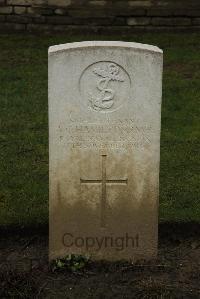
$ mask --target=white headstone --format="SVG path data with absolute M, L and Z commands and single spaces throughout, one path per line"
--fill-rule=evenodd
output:
M 110 260 L 152 258 L 156 256 L 157 248 L 157 236 L 159 177 L 160 135 L 162 76 L 162 52 L 158 47 L 138 43 L 91 41 L 53 46 L 49 48 L 49 135 L 50 153 L 49 157 L 50 167 L 50 248 L 49 257 L 52 259 L 70 254 L 88 254 L 95 259 L 105 259 Z

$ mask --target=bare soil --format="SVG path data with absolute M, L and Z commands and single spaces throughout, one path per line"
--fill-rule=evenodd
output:
M 157 260 L 149 262 L 141 261 L 135 265 L 127 262 L 109 263 L 104 261 L 100 262 L 95 262 L 89 261 L 87 265 L 81 270 L 74 272 L 70 271 L 53 270 L 48 264 L 48 234 L 46 229 L 42 231 L 34 230 L 30 228 L 25 230 L 1 230 L 0 249 L 0 298 L 56 298 L 75 299 L 94 298 L 100 299 L 159 298 L 200 298 L 200 224 L 165 224 L 160 226 L 159 235 L 159 252 Z

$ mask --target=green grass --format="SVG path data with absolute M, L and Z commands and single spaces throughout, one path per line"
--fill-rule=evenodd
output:
M 81 37 L 58 35 L 54 36 L 0 35 L 0 168 L 0 180 L 1 184 L 0 197 L 0 225 L 18 225 L 22 226 L 46 224 L 48 220 L 48 129 L 47 106 L 47 49 L 50 45 L 74 41 L 98 39 L 135 41 L 157 45 L 164 50 L 164 67 L 163 90 L 161 152 L 160 187 L 160 222 L 173 221 L 181 222 L 196 221 L 200 222 L 200 209 L 198 171 L 199 145 L 198 140 L 200 129 L 199 121 L 200 77 L 200 35 L 194 34 L 136 34 L 130 37 L 108 36 L 99 37 L 90 35 Z

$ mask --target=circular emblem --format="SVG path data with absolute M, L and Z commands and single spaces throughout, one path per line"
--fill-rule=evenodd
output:
M 129 92 L 130 86 L 130 79 L 128 74 L 121 66 L 114 62 L 106 61 L 102 61 L 93 64 L 87 67 L 83 72 L 80 78 L 79 86 L 81 95 L 81 99 L 86 107 L 94 111 L 105 113 L 114 111 L 122 107 L 122 106 L 128 99 Z

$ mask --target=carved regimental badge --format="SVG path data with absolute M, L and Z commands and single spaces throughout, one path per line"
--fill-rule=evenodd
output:
M 117 64 L 113 62 L 98 62 L 85 69 L 80 79 L 80 90 L 82 98 L 85 106 L 94 111 L 103 112 L 112 112 L 120 108 L 128 98 L 130 85 L 130 79 L 127 73 L 122 67 Z

